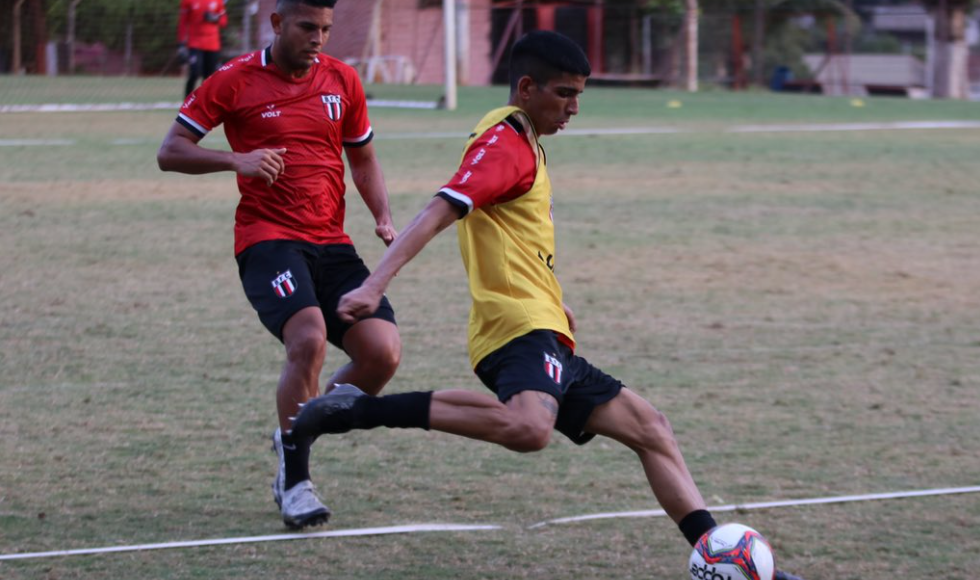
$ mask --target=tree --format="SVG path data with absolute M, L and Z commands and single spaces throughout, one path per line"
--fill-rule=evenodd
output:
M 174 53 L 176 46 L 176 26 L 179 1 L 173 0 L 48 0 L 48 15 L 51 35 L 73 42 L 102 43 L 111 49 L 128 54 L 142 55 L 142 71 L 131 72 L 143 72 L 160 70 Z M 69 15 L 75 15 L 77 25 L 73 31 L 69 22 Z
M 964 99 L 968 98 L 968 70 L 967 66 L 968 50 L 965 37 L 968 11 L 972 4 L 972 0 L 921 0 L 932 16 L 934 24 L 933 46 L 929 47 L 933 52 L 933 69 L 927 72 L 930 76 L 933 96 L 941 98 Z
M 685 79 L 685 89 L 689 92 L 697 92 L 698 88 L 698 38 L 700 9 L 698 0 L 685 0 L 685 5 L 684 30 L 686 46 Z

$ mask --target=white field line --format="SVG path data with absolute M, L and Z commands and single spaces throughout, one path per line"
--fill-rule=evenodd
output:
M 88 104 L 78 103 L 52 104 L 0 105 L 0 113 L 69 112 L 105 112 L 128 111 L 170 110 L 177 111 L 182 103 L 178 102 L 153 102 L 145 103 L 124 102 L 120 103 L 96 103 Z
M 41 146 L 66 146 L 75 144 L 75 140 L 65 139 L 0 139 L 0 147 L 18 147 Z
M 724 128 L 721 132 L 733 134 L 774 133 L 841 132 L 905 130 L 962 129 L 980 129 L 980 121 L 916 121 L 914 122 L 790 125 L 741 125 Z M 653 126 L 647 127 L 597 128 L 568 129 L 560 134 L 566 136 L 663 135 L 670 134 L 691 134 L 709 131 L 670 127 Z M 466 138 L 466 133 L 451 131 L 453 132 L 413 132 L 382 134 L 376 135 L 375 139 L 381 140 L 460 139 Z M 70 139 L 0 139 L 0 147 L 7 146 L 25 147 L 30 146 L 60 146 L 75 145 L 77 141 Z M 136 138 L 118 138 L 108 141 L 112 145 L 121 145 L 126 146 L 157 142 L 156 140 Z M 84 107 L 88 105 L 44 105 L 39 107 L 48 107 L 52 110 L 69 110 L 61 108 L 73 106 Z M 35 106 L 0 106 L 0 112 L 18 112 L 11 107 L 36 107 Z M 98 108 L 90 110 L 111 110 L 104 108 Z M 99 104 L 92 107 L 105 107 Z M 178 104 L 172 108 L 177 110 Z
M 972 493 L 980 493 L 980 486 L 973 487 L 945 488 L 858 495 L 841 496 L 740 504 L 732 504 L 707 507 L 710 512 L 727 512 L 749 510 L 829 504 L 918 497 Z M 659 517 L 667 515 L 664 510 L 646 510 L 640 511 L 612 512 L 573 516 L 548 520 L 531 525 L 530 529 L 539 528 L 549 525 L 571 523 L 601 519 L 622 518 Z
M 83 103 L 4 105 L 0 105 L 0 113 L 71 112 L 100 112 L 170 110 L 177 111 L 181 106 L 182 102 L 151 102 L 145 103 L 127 102 L 119 103 L 99 103 L 87 104 Z M 420 109 L 436 109 L 439 103 L 432 101 L 387 100 L 379 100 L 371 99 L 366 102 L 371 107 L 403 108 Z
M 388 527 L 341 530 L 325 532 L 225 538 L 136 545 L 26 553 L 0 554 L 0 561 L 125 552 L 281 541 L 304 539 L 453 531 L 484 531 L 505 529 L 500 525 L 483 524 L 479 525 L 447 524 L 416 524 Z M 892 499 L 972 493 L 980 493 L 980 486 L 949 488 L 816 498 L 715 506 L 706 508 L 713 512 L 775 508 Z M 659 517 L 667 515 L 663 510 L 644 510 L 646 511 L 612 512 L 567 517 L 548 520 L 531 525 L 527 529 L 535 529 L 550 525 L 615 518 Z
M 498 530 L 501 526 L 491 525 L 429 524 L 415 524 L 398 526 L 342 530 L 311 533 L 299 533 L 244 537 L 239 537 L 121 546 L 85 549 L 64 550 L 44 552 L 6 554 L 0 555 L 0 560 L 34 559 L 54 557 L 154 550 L 251 543 L 269 542 L 319 538 L 401 534 L 411 533 Z
M 856 131 L 897 130 L 946 129 L 971 129 L 980 128 L 980 121 L 913 121 L 911 122 L 858 123 L 840 124 L 825 124 L 754 125 L 734 126 L 725 130 L 730 133 L 786 132 Z

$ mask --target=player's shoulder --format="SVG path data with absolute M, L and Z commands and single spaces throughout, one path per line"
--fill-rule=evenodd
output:
M 342 60 L 327 54 L 321 53 L 318 57 L 318 65 L 327 71 L 343 79 L 346 84 L 351 82 L 360 83 L 360 78 L 356 69 L 351 65 Z
M 247 74 L 249 70 L 264 67 L 269 57 L 269 48 L 261 50 L 256 50 L 242 54 L 230 60 L 220 67 L 217 72 L 231 76 L 235 76 L 243 74 Z
M 265 66 L 268 55 L 268 49 L 265 49 L 243 54 L 231 59 L 217 69 L 213 76 L 220 78 L 226 81 L 231 81 L 248 74 L 259 68 Z
M 498 144 L 503 147 L 516 147 L 523 148 L 528 144 L 526 128 L 514 118 L 507 117 L 490 126 L 480 135 L 473 135 L 474 139 L 474 144 L 486 144 L 493 145 Z
M 357 74 L 356 69 L 344 61 L 328 54 L 324 53 L 320 53 L 317 57 L 320 66 L 340 72 L 343 74 Z

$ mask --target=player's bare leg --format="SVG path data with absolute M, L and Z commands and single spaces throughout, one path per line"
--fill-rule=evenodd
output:
M 373 396 L 378 394 L 393 376 L 400 362 L 401 356 L 401 341 L 397 326 L 389 321 L 380 319 L 364 319 L 353 325 L 345 334 L 343 339 L 344 349 L 352 361 L 337 370 L 326 383 L 325 392 L 329 392 L 335 384 L 349 383 L 356 385 L 366 393 Z
M 584 428 L 588 432 L 609 437 L 622 443 L 638 454 L 651 488 L 658 501 L 670 517 L 678 523 L 687 515 L 695 511 L 705 509 L 705 503 L 687 467 L 667 418 L 644 399 L 625 387 L 615 398 L 594 410 Z
M 432 393 L 426 392 L 401 393 L 382 397 L 370 397 L 358 388 L 349 384 L 340 384 L 337 388 L 305 405 L 294 422 L 292 432 L 298 436 L 314 436 L 326 433 L 342 433 L 355 429 L 371 429 L 383 426 L 391 428 L 419 428 L 432 429 L 493 443 L 521 453 L 542 450 L 548 443 L 556 420 L 558 407 L 556 400 L 548 394 L 535 391 L 522 392 L 510 398 L 505 405 L 489 395 L 462 390 L 449 390 Z
M 277 390 L 277 405 L 280 427 L 273 435 L 273 447 L 279 458 L 279 470 L 272 486 L 275 500 L 280 507 L 284 523 L 291 528 L 301 528 L 326 522 L 330 514 L 329 509 L 321 503 L 310 480 L 308 468 L 310 446 L 313 439 L 292 437 L 287 434 L 290 428 L 290 417 L 296 414 L 302 403 L 318 395 L 319 375 L 324 361 L 326 346 L 326 326 L 319 307 L 308 307 L 299 311 L 288 320 L 283 329 L 283 340 L 286 356 Z
M 531 452 L 543 449 L 547 446 L 557 417 L 558 405 L 553 396 L 537 391 L 526 391 L 516 394 L 503 404 L 490 395 L 462 390 L 446 390 L 433 393 L 429 420 L 431 429 L 497 444 L 517 452 Z
M 290 428 L 289 417 L 295 416 L 300 404 L 319 394 L 318 383 L 326 352 L 326 326 L 319 307 L 306 307 L 290 317 L 283 329 L 283 341 L 286 353 L 286 360 L 283 366 L 277 390 L 277 408 L 280 427 L 284 432 Z

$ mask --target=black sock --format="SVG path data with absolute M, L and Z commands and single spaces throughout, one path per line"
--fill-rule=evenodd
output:
M 378 397 L 361 397 L 357 403 L 360 413 L 359 428 L 370 429 L 381 426 L 392 428 L 416 428 L 429 429 L 429 416 L 432 396 L 432 392 L 412 392 Z
M 313 442 L 313 438 L 295 437 L 282 433 L 281 437 L 285 468 L 285 475 L 284 490 L 288 490 L 299 482 L 310 479 L 309 470 L 309 462 L 310 448 Z
M 702 535 L 717 525 L 711 514 L 706 510 L 696 510 L 688 514 L 679 522 L 678 526 L 685 537 L 692 547 L 695 545 Z

